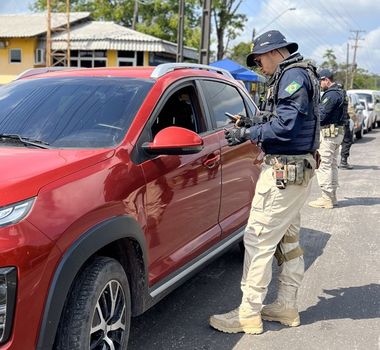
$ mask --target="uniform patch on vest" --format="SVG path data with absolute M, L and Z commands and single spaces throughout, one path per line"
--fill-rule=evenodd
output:
M 329 100 L 329 98 L 327 97 L 323 99 L 322 104 L 326 104 Z
M 294 81 L 288 85 L 285 89 L 285 91 L 291 95 L 293 94 L 301 88 L 301 86 L 298 82 Z

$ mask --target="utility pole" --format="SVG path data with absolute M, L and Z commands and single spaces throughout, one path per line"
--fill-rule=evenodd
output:
M 52 29 L 51 18 L 51 0 L 47 0 L 47 23 L 46 46 L 46 67 L 55 66 L 70 66 L 70 40 L 70 0 L 66 0 L 66 23 L 63 25 Z M 66 32 L 67 36 L 65 42 L 66 40 L 66 50 L 52 50 L 52 34 L 55 32 Z
M 177 37 L 177 51 L 176 62 L 183 62 L 183 51 L 184 31 L 184 22 L 185 0 L 179 0 L 178 24 Z
M 138 0 L 135 0 L 134 6 L 134 10 L 132 22 L 132 29 L 135 30 L 137 21 L 138 13 Z
M 52 65 L 51 58 L 51 46 L 52 48 L 51 39 L 51 1 L 49 0 L 47 0 L 47 27 L 46 46 L 46 66 L 49 67 Z
M 347 89 L 348 89 L 348 85 L 349 71 L 349 42 L 347 44 L 346 61 L 346 66 L 345 83 L 344 88 Z
M 350 89 L 354 88 L 353 87 L 354 78 L 356 70 L 356 58 L 357 48 L 359 48 L 358 41 L 360 40 L 364 40 L 364 39 L 359 37 L 360 33 L 363 32 L 363 33 L 366 31 L 360 30 L 352 30 L 349 32 L 355 33 L 355 37 L 353 38 L 352 38 L 355 42 L 355 43 L 352 47 L 354 50 L 353 56 L 353 60 L 351 72 L 351 76 Z
M 212 0 L 203 0 L 203 2 L 201 30 L 201 39 L 199 55 L 199 63 L 204 64 L 209 64 L 209 46 L 210 42 L 211 24 L 211 4 Z

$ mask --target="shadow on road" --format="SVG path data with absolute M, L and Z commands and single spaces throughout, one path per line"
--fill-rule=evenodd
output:
M 301 313 L 302 324 L 309 324 L 323 320 L 348 319 L 358 320 L 367 319 L 380 318 L 380 285 L 372 283 L 372 284 L 354 287 L 343 288 L 328 290 L 323 290 L 325 296 L 318 296 L 319 300 L 317 304 L 310 307 Z
M 371 142 L 377 139 L 376 138 L 376 137 L 367 136 L 369 135 L 367 134 L 361 139 L 356 141 L 355 139 L 355 143 L 359 143 L 358 144 Z
M 380 197 L 354 197 L 350 198 L 345 196 L 344 200 L 339 200 L 338 204 L 338 208 L 344 207 L 355 206 L 369 206 L 376 205 L 380 204 Z
M 368 169 L 375 170 L 380 170 L 380 166 L 375 166 L 377 165 L 372 166 L 366 165 L 361 165 L 351 164 L 353 165 L 353 169 L 345 169 L 343 168 L 339 170 L 347 172 L 353 172 L 359 170 L 370 170 Z
M 208 319 L 210 315 L 229 311 L 238 306 L 241 300 L 240 284 L 242 269 L 242 255 L 237 245 L 223 256 L 213 262 L 193 278 L 177 289 L 151 309 L 141 316 L 133 318 L 128 349 L 133 350 L 171 350 L 231 350 L 244 334 L 225 334 L 212 329 L 208 324 Z M 305 251 L 305 269 L 309 268 L 322 253 L 330 237 L 330 234 L 306 228 L 301 228 L 301 244 Z M 276 262 L 273 263 L 274 268 L 273 281 L 269 287 L 266 303 L 275 298 L 278 268 Z M 277 326 L 273 323 L 266 328 L 276 330 Z
M 132 325 L 128 350 L 167 350 L 171 349 L 192 350 L 231 350 L 244 334 L 226 334 L 213 330 L 208 324 L 209 315 L 229 311 L 238 305 L 241 297 L 240 288 L 240 282 L 242 270 L 242 256 L 238 245 L 216 260 L 206 267 L 197 275 L 175 290 L 151 309 L 142 315 L 132 319 Z

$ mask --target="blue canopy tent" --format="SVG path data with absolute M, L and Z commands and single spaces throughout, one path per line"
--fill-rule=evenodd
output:
M 263 83 L 266 79 L 262 76 L 248 69 L 233 61 L 229 59 L 224 59 L 209 64 L 212 66 L 222 68 L 230 72 L 235 79 L 244 81 L 255 82 L 259 82 Z

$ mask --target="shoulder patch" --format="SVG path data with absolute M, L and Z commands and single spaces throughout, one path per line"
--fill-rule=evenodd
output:
M 326 104 L 329 100 L 329 98 L 327 97 L 323 99 L 322 104 Z
M 298 82 L 294 81 L 292 82 L 284 89 L 287 93 L 291 95 L 293 94 L 300 89 L 301 85 Z

